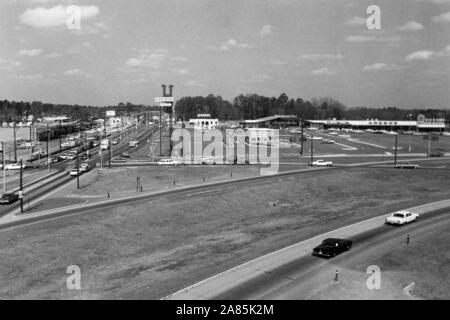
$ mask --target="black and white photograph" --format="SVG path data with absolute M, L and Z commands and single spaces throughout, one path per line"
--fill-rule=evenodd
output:
M 0 0 L 0 300 L 143 300 L 157 302 L 167 315 L 188 319 L 252 316 L 259 318 L 281 319 L 282 302 L 353 300 L 450 300 L 450 0 Z

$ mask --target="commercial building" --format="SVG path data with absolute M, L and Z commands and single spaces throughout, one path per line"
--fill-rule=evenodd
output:
M 213 129 L 220 124 L 218 119 L 212 119 L 209 114 L 199 114 L 198 113 L 197 118 L 191 119 L 189 121 L 189 125 L 193 128 L 199 130 L 208 130 Z
M 294 115 L 274 115 L 266 117 L 252 120 L 245 120 L 239 124 L 244 128 L 260 128 L 279 129 L 291 127 L 299 127 L 299 119 Z
M 446 128 L 445 119 L 427 119 L 424 115 L 419 115 L 416 120 L 410 120 L 406 121 L 400 120 L 380 120 L 376 119 L 358 120 L 305 120 L 305 125 L 321 129 L 328 129 L 332 128 L 341 129 L 346 129 L 365 130 L 370 129 L 374 130 L 405 131 L 435 132 L 440 132 L 445 131 Z

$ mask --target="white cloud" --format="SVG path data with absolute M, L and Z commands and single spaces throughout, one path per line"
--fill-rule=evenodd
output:
M 264 25 L 259 32 L 260 36 L 262 37 L 272 34 L 274 30 L 274 27 L 268 24 L 266 25 Z
M 300 57 L 300 59 L 305 60 L 310 60 L 314 61 L 323 60 L 339 60 L 343 58 L 344 57 L 340 54 L 330 54 L 324 53 L 326 54 L 302 54 Z
M 21 66 L 21 62 L 17 61 L 10 60 L 6 59 L 4 59 L 0 57 L 0 67 L 5 67 L 9 69 L 11 67 L 17 67 Z
M 314 75 L 332 75 L 336 74 L 336 72 L 331 70 L 327 67 L 323 67 L 312 71 L 311 74 Z
M 415 21 L 410 21 L 406 23 L 398 28 L 399 30 L 404 31 L 417 31 L 425 29 L 423 28 L 425 27 L 421 24 Z
M 19 55 L 22 56 L 26 56 L 31 57 L 39 55 L 42 53 L 42 49 L 23 49 L 19 51 Z
M 39 7 L 31 9 L 32 8 L 28 8 L 19 18 L 22 23 L 36 28 L 48 28 L 52 27 L 65 26 L 67 21 L 71 14 L 67 12 L 67 6 L 59 5 L 49 8 Z M 94 17 L 99 13 L 99 8 L 96 6 L 79 6 L 81 13 L 81 21 Z
M 230 39 L 222 43 L 218 48 L 216 47 L 210 47 L 210 49 L 224 51 L 228 51 L 232 49 L 236 49 L 239 48 L 244 49 L 253 48 L 253 45 L 246 43 L 240 43 L 236 40 L 234 38 L 230 38 Z
M 137 57 L 133 57 L 127 60 L 126 64 L 131 67 L 136 67 L 141 66 L 141 67 L 157 69 L 161 67 L 162 63 L 168 58 L 168 50 L 160 49 L 152 52 L 145 50 L 140 53 Z
M 25 75 L 17 75 L 17 79 L 24 80 L 35 80 L 43 78 L 41 74 L 27 74 Z
M 348 36 L 346 39 L 346 41 L 351 42 L 367 42 L 376 40 L 376 37 L 374 36 Z
M 85 73 L 80 69 L 76 68 L 74 69 L 70 69 L 65 71 L 64 74 L 65 75 L 71 76 L 72 75 L 82 75 Z
M 417 51 L 409 55 L 404 59 L 407 61 L 423 61 L 431 59 L 432 57 L 435 53 L 434 51 L 426 50 L 420 50 L 422 51 Z
M 450 12 L 449 12 L 433 17 L 433 21 L 439 23 L 450 23 Z
M 173 69 L 173 72 L 178 75 L 185 75 L 189 74 L 189 70 L 184 68 L 180 68 L 182 69 Z
M 384 36 L 380 34 L 381 35 L 374 36 L 376 35 L 364 35 L 348 36 L 345 40 L 348 42 L 385 42 L 396 43 L 403 40 L 407 39 L 406 37 L 396 36 Z
M 351 26 L 355 26 L 366 25 L 366 23 L 367 19 L 363 17 L 356 16 L 346 21 L 346 24 Z
M 363 68 L 363 71 L 369 72 L 384 71 L 389 71 L 398 70 L 399 68 L 399 66 L 390 64 L 380 63 L 373 63 L 375 64 L 367 65 Z

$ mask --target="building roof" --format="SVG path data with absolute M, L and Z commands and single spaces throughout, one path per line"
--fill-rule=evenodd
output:
M 248 120 L 244 120 L 243 123 L 259 123 L 273 120 L 280 119 L 296 119 L 298 118 L 294 115 L 271 115 L 273 116 L 269 116 L 257 119 Z

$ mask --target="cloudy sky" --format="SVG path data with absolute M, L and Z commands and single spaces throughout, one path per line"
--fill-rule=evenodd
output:
M 152 104 L 155 96 L 161 95 L 160 83 L 173 83 L 175 96 L 217 94 L 229 99 L 241 93 L 253 93 L 276 96 L 285 91 L 290 97 L 307 98 L 329 96 L 338 99 L 348 106 L 397 106 L 403 108 L 450 108 L 450 0 L 179 0 L 0 0 L 0 99 L 103 105 L 130 102 Z M 374 4 L 381 8 L 381 30 L 368 30 L 366 23 L 368 6 Z M 68 28 L 67 22 L 72 23 L 70 5 L 79 6 L 81 15 L 81 29 Z

